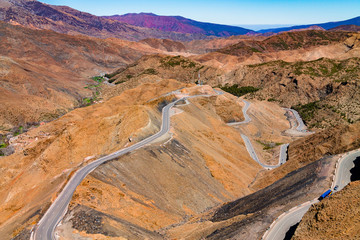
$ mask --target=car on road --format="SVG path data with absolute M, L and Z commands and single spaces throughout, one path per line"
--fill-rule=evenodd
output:
M 339 186 L 337 184 L 334 188 L 334 192 L 335 191 L 337 190 Z

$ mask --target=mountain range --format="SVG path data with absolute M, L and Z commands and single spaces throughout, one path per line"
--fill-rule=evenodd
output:
M 360 16 L 354 18 L 342 21 L 332 22 L 323 23 L 317 24 L 301 25 L 291 26 L 292 27 L 275 28 L 259 30 L 258 32 L 261 33 L 266 33 L 271 32 L 276 33 L 298 29 L 305 29 L 311 27 L 315 25 L 319 27 L 326 29 L 324 30 L 329 30 L 336 27 L 344 25 L 355 25 L 360 26 Z
M 234 35 L 242 35 L 253 32 L 252 30 L 240 27 L 225 25 L 201 22 L 196 21 L 179 16 L 159 16 L 152 13 L 131 13 L 123 15 L 105 16 L 103 18 L 109 19 L 116 20 L 140 27 L 150 28 L 154 28 L 162 31 L 169 32 L 176 32 L 194 34 L 201 34 L 209 36 L 226 37 Z
M 179 16 L 161 16 L 150 13 L 131 13 L 123 15 L 106 16 L 100 17 L 65 6 L 58 6 L 47 4 L 34 0 L 0 0 L 0 21 L 11 23 L 13 25 L 20 25 L 34 29 L 43 29 L 52 30 L 61 33 L 73 35 L 83 35 L 101 38 L 116 38 L 133 41 L 137 41 L 149 38 L 171 39 L 177 41 L 187 41 L 212 38 L 217 37 L 228 37 L 238 35 L 246 35 L 277 33 L 287 31 L 313 28 L 328 30 L 332 28 L 344 25 L 360 25 L 360 17 L 355 18 L 343 21 L 319 24 L 303 25 L 281 28 L 277 28 L 261 30 L 257 32 L 249 29 L 235 26 L 216 24 L 197 21 Z

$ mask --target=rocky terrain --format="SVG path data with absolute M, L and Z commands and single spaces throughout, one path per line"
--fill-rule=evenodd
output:
M 346 188 L 341 191 L 334 194 L 329 198 L 325 199 L 319 203 L 312 206 L 303 218 L 296 231 L 292 239 L 297 240 L 308 239 L 310 238 L 315 240 L 322 239 L 357 239 L 360 237 L 359 226 L 359 217 L 360 201 L 359 197 L 360 185 L 360 181 L 356 181 L 350 183 Z

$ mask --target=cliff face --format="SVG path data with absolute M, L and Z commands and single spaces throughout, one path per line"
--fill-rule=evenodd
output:
M 351 183 L 341 191 L 336 193 L 331 196 L 312 206 L 302 219 L 292 239 L 296 240 L 311 239 L 317 240 L 324 239 L 359 239 L 360 235 L 360 223 L 359 219 L 360 201 L 359 193 L 360 189 L 360 181 L 351 182 Z

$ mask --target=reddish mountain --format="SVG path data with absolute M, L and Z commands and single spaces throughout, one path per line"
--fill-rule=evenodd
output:
M 55 6 L 39 2 L 35 0 L 0 0 L 0 21 L 8 22 L 14 25 L 20 25 L 36 29 L 47 29 L 62 33 L 76 35 L 80 34 L 90 36 L 101 38 L 108 38 L 113 37 L 128 40 L 139 40 L 149 38 L 166 38 L 174 40 L 184 40 L 203 39 L 207 36 L 200 34 L 193 35 L 189 34 L 162 31 L 155 29 L 143 28 L 127 24 L 127 23 L 111 20 L 99 17 L 64 6 Z
M 360 26 L 356 25 L 343 25 L 330 29 L 328 30 L 330 31 L 343 31 L 358 32 L 360 31 Z
M 131 14 L 108 16 L 104 16 L 104 18 L 109 19 L 116 20 L 137 26 L 142 27 L 156 29 L 163 31 L 196 34 L 201 34 L 211 36 L 216 36 L 220 37 L 238 35 L 243 35 L 254 31 L 239 27 L 233 26 L 216 24 L 200 22 L 189 19 L 179 16 L 160 16 L 150 13 L 141 13 L 137 14 L 133 13 L 129 13 Z

